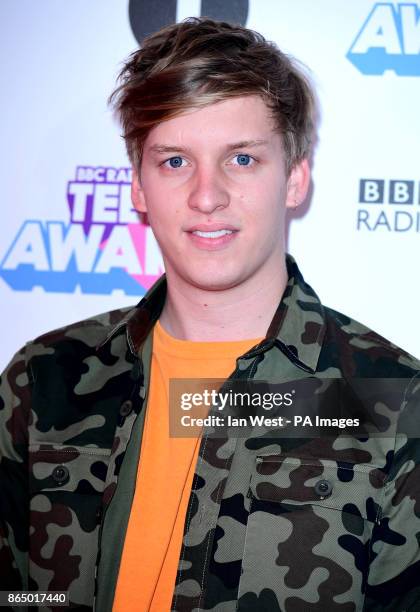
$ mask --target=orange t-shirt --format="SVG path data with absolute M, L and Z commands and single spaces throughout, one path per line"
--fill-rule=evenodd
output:
M 230 342 L 195 342 L 176 339 L 170 336 L 158 322 L 154 330 L 150 388 L 143 435 L 135 492 L 124 545 L 112 612 L 125 612 L 130 609 L 139 612 L 165 612 L 170 610 L 182 541 L 185 517 L 198 455 L 200 438 L 181 438 L 169 437 L 169 419 L 168 410 L 169 378 L 227 378 L 235 368 L 237 358 L 259 342 L 262 338 Z

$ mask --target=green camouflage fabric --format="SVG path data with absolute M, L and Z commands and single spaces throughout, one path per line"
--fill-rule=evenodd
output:
M 380 336 L 346 316 L 323 306 L 288 254 L 289 282 L 264 340 L 239 358 L 230 379 L 282 382 L 307 378 L 345 380 L 350 386 L 355 379 L 404 380 L 403 394 L 398 405 L 381 401 L 379 413 L 390 422 L 391 436 L 298 438 L 253 432 L 246 437 L 213 437 L 204 430 L 184 524 L 184 535 L 171 608 L 173 612 L 291 612 L 420 611 L 420 443 L 414 435 L 420 407 L 420 362 Z M 152 329 L 163 307 L 167 283 L 163 276 L 135 308 L 109 313 L 45 334 L 18 352 L 0 379 L 0 590 L 67 590 L 73 610 L 111 612 L 135 484 L 149 380 Z M 326 479 L 333 489 L 328 496 L 319 495 L 316 484 Z

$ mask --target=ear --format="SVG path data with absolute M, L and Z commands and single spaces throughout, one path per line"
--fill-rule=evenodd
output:
M 139 179 L 139 175 L 137 170 L 133 168 L 132 173 L 131 195 L 131 199 L 134 207 L 139 213 L 146 213 L 147 211 L 146 203 L 143 190 Z
M 287 183 L 286 208 L 295 208 L 303 202 L 307 194 L 310 182 L 310 178 L 311 174 L 309 164 L 307 159 L 303 159 L 302 161 L 296 163 L 291 170 Z

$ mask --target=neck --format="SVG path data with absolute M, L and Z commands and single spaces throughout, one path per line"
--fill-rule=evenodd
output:
M 259 279 L 259 283 L 244 283 L 239 286 L 220 291 L 209 291 L 186 284 L 172 283 L 168 276 L 168 289 L 165 304 L 160 319 L 161 324 L 167 332 L 175 338 L 193 341 L 233 341 L 264 337 L 280 301 L 288 280 L 285 260 L 275 276 Z

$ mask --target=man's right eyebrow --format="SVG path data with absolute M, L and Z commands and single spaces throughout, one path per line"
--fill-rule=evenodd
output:
M 155 144 L 147 148 L 148 152 L 157 153 L 173 153 L 188 152 L 189 150 L 188 148 L 175 145 L 174 145 Z

